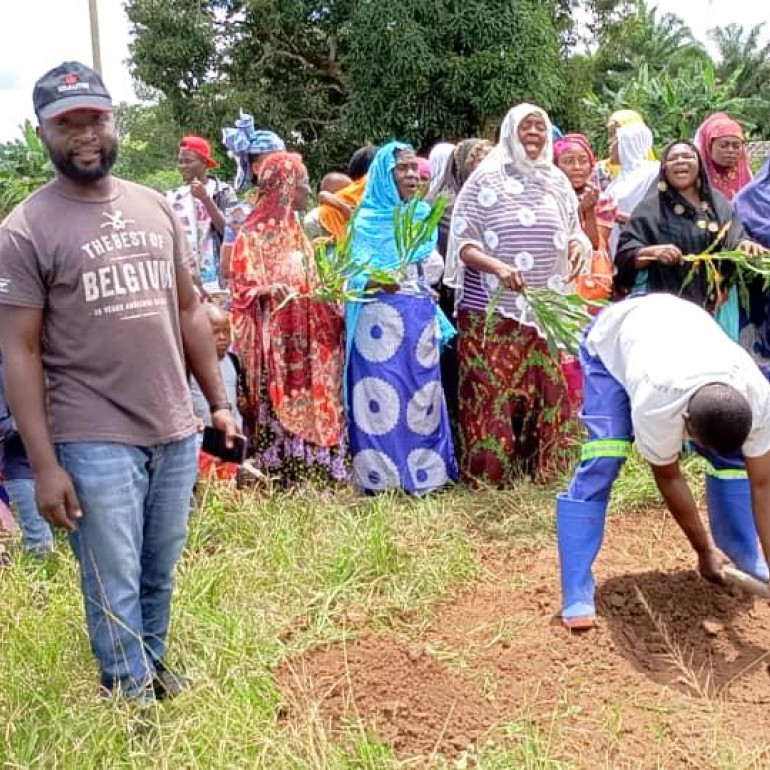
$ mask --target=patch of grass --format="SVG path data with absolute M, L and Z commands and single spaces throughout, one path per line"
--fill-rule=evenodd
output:
M 178 570 L 170 658 L 195 679 L 196 689 L 173 702 L 137 715 L 127 705 L 98 699 L 96 669 L 89 650 L 76 567 L 63 542 L 55 561 L 41 568 L 18 556 L 13 567 L 0 571 L 3 598 L 0 604 L 0 725 L 0 764 L 15 767 L 160 767 L 377 768 L 390 766 L 391 753 L 373 738 L 357 733 L 338 747 L 318 727 L 312 739 L 280 724 L 281 699 L 271 674 L 279 662 L 304 648 L 352 635 L 363 627 L 386 627 L 406 615 L 412 623 L 427 618 L 431 603 L 454 586 L 471 580 L 478 572 L 461 499 L 445 494 L 418 501 L 397 495 L 359 498 L 346 491 L 256 499 L 214 485 L 205 488 L 206 510 L 193 516 L 188 545 Z
M 634 447 L 618 478 L 614 485 L 612 495 L 612 508 L 619 513 L 637 513 L 652 506 L 662 506 L 663 502 L 654 480 L 650 466 L 638 453 Z M 697 500 L 704 497 L 704 481 L 705 461 L 695 454 L 685 456 L 682 462 L 683 475 L 688 482 Z
M 765 748 L 751 752 L 727 739 L 719 747 L 714 758 L 713 766 L 719 770 L 765 770 L 770 763 L 770 749 Z
M 555 534 L 555 514 L 556 496 L 568 488 L 572 475 L 572 470 L 547 485 L 537 485 L 524 479 L 512 489 L 499 491 L 490 489 L 472 490 L 462 487 L 453 492 L 453 497 L 460 501 L 475 531 L 486 539 L 505 542 L 545 544 L 553 541 Z M 618 515 L 637 515 L 649 508 L 662 506 L 663 502 L 649 465 L 634 448 L 613 487 L 610 509 Z M 690 485 L 696 500 L 703 500 L 705 462 L 697 455 L 688 455 L 682 462 L 683 475 Z
M 98 699 L 96 668 L 89 650 L 76 566 L 63 540 L 54 559 L 41 565 L 14 552 L 14 565 L 0 574 L 0 766 L 73 768 L 263 768 L 267 770 L 381 770 L 419 766 L 397 761 L 391 749 L 359 723 L 346 723 L 342 734 L 331 735 L 325 717 L 312 707 L 293 720 L 282 719 L 286 695 L 278 691 L 272 674 L 282 661 L 309 647 L 351 637 L 363 631 L 396 628 L 418 636 L 436 601 L 477 578 L 483 569 L 475 560 L 476 547 L 494 542 L 504 547 L 547 544 L 553 541 L 555 493 L 568 485 L 567 478 L 548 488 L 523 483 L 508 491 L 455 489 L 420 500 L 394 494 L 362 499 L 345 490 L 253 498 L 213 484 L 203 488 L 204 509 L 192 517 L 189 541 L 179 567 L 174 606 L 170 660 L 195 679 L 195 688 L 175 701 L 140 713 L 123 703 Z M 554 705 L 534 698 L 527 711 L 494 732 L 495 741 L 452 761 L 434 757 L 429 767 L 556 770 L 583 763 L 564 748 L 571 739 L 560 718 L 579 718 L 623 744 L 622 730 L 631 717 L 625 703 L 589 714 L 576 683 L 550 718 Z M 615 488 L 614 509 L 621 515 L 636 515 L 659 500 L 650 471 L 638 456 L 632 456 Z M 709 765 L 725 767 L 766 767 L 767 753 L 745 749 L 721 732 Z M 649 740 L 651 755 L 662 756 L 674 746 L 684 754 L 688 747 L 676 742 L 679 701 L 673 711 L 657 718 Z M 489 618 L 495 641 L 516 636 L 517 626 L 509 619 Z M 452 648 L 436 650 L 436 657 L 452 666 L 472 666 Z M 684 466 L 689 479 L 702 479 L 701 461 L 689 459 Z M 491 674 L 482 679 L 481 690 L 492 699 L 498 684 Z M 518 591 L 518 582 L 506 584 L 506 590 Z M 708 713 L 708 724 L 718 721 L 718 714 Z
M 496 731 L 500 736 L 500 741 L 488 741 L 478 752 L 464 752 L 455 762 L 440 764 L 441 769 L 463 770 L 474 768 L 481 770 L 554 770 L 566 770 L 573 766 L 556 757 L 552 752 L 548 738 L 534 723 L 526 720 L 521 720 L 503 725 Z
M 558 489 L 565 487 L 567 482 L 544 486 L 523 480 L 511 489 L 503 490 L 482 489 L 474 490 L 462 487 L 453 492 L 453 497 L 466 513 L 473 528 L 485 538 L 495 541 L 504 541 L 512 543 L 530 542 L 544 544 L 554 538 L 555 500 Z

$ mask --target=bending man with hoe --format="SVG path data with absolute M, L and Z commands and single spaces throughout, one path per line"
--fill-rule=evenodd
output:
M 667 294 L 653 294 L 620 302 L 604 310 L 587 330 L 579 353 L 584 380 L 583 422 L 589 435 L 583 446 L 581 460 L 566 494 L 558 496 L 557 527 L 563 600 L 562 620 L 569 629 L 589 628 L 595 624 L 594 584 L 591 569 L 602 542 L 605 518 L 612 486 L 635 440 L 640 454 L 651 464 L 656 483 L 666 504 L 696 552 L 701 575 L 709 581 L 723 583 L 722 560 L 717 547 L 727 555 L 739 569 L 763 581 L 768 581 L 768 567 L 757 548 L 757 529 L 765 556 L 770 555 L 770 384 L 748 354 L 728 337 L 706 311 L 692 303 Z M 690 490 L 681 473 L 679 456 L 686 440 L 709 462 L 706 486 L 712 540 L 704 528 Z

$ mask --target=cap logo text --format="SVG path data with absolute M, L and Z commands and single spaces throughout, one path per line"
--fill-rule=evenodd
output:
M 90 91 L 90 84 L 83 82 L 76 82 L 71 84 L 65 83 L 57 87 L 57 93 L 66 93 L 80 91 Z

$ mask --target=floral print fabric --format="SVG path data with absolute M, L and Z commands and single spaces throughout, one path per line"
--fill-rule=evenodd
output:
M 240 355 L 247 382 L 252 416 L 259 424 L 261 415 L 271 414 L 281 428 L 273 427 L 273 433 L 280 433 L 319 447 L 330 448 L 341 445 L 344 424 L 341 393 L 343 361 L 343 319 L 340 307 L 301 296 L 287 302 L 273 295 L 270 288 L 281 285 L 302 295 L 311 291 L 317 279 L 311 247 L 294 213 L 293 202 L 298 176 L 305 171 L 298 156 L 279 152 L 266 160 L 260 172 L 259 196 L 244 223 L 234 246 L 232 262 L 232 307 L 235 347 Z
M 485 337 L 486 316 L 483 312 L 461 310 L 458 314 L 459 338 L 458 346 L 461 453 L 461 476 L 468 483 L 485 483 L 497 487 L 505 487 L 524 475 L 543 482 L 570 464 L 570 408 L 566 382 L 561 368 L 549 354 L 547 346 L 534 329 L 522 325 L 512 319 L 493 316 Z

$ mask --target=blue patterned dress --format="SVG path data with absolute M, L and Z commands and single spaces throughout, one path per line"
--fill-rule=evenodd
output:
M 458 475 L 451 430 L 441 380 L 439 363 L 441 347 L 455 332 L 437 305 L 420 270 L 420 263 L 429 257 L 435 245 L 434 239 L 415 255 L 410 278 L 395 295 L 379 291 L 370 301 L 348 304 L 346 311 L 347 347 L 346 389 L 354 484 L 362 491 L 375 492 L 399 488 L 416 495 L 426 494 L 456 479 Z M 391 142 L 379 151 L 370 169 L 366 192 L 352 227 L 352 254 L 358 263 L 388 270 L 398 265 L 393 224 L 394 211 L 401 203 L 393 175 L 397 154 L 408 146 Z M 417 216 L 424 219 L 430 209 L 424 204 L 418 207 Z M 366 276 L 359 276 L 358 283 L 366 283 Z

